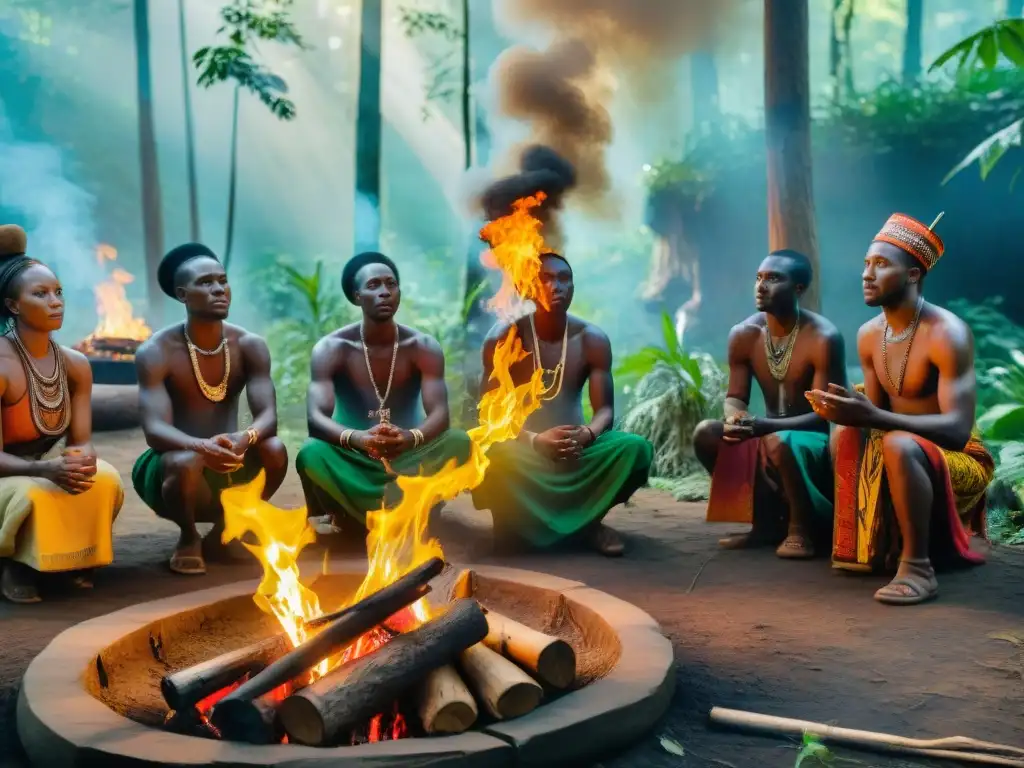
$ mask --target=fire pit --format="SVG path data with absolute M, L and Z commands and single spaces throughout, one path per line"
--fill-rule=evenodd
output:
M 23 746 L 37 767 L 94 763 L 109 766 L 259 765 L 560 766 L 599 756 L 633 741 L 649 729 L 667 707 L 674 685 L 672 648 L 651 617 L 631 605 L 579 583 L 529 571 L 476 566 L 463 572 L 452 569 L 431 581 L 431 619 L 414 627 L 401 622 L 407 606 L 426 591 L 410 574 L 324 622 L 323 630 L 295 649 L 279 637 L 281 626 L 253 603 L 254 583 L 236 584 L 138 605 L 79 625 L 62 633 L 32 662 L 24 678 L 18 706 L 18 727 Z M 326 604 L 346 604 L 363 580 L 365 565 L 335 563 L 331 575 L 318 577 L 312 586 Z M 308 686 L 280 687 L 323 657 L 303 649 L 316 642 L 328 644 L 333 634 L 351 658 Z M 352 648 L 366 642 L 375 646 L 363 657 Z
M 110 431 L 137 427 L 140 422 L 138 403 L 138 382 L 135 367 L 135 353 L 139 345 L 153 334 L 144 320 L 136 317 L 125 287 L 134 281 L 134 276 L 125 270 L 115 267 L 107 279 L 97 284 L 94 290 L 98 320 L 95 330 L 73 347 L 88 357 L 93 375 L 94 387 L 92 399 L 94 431 Z M 105 269 L 108 262 L 116 263 L 117 251 L 111 246 L 102 243 L 95 251 L 100 269 Z

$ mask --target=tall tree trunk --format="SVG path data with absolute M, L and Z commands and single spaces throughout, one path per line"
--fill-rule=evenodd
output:
M 765 124 L 767 160 L 769 243 L 771 250 L 791 248 L 805 254 L 811 262 L 815 277 L 802 302 L 807 309 L 816 310 L 820 307 L 820 282 L 821 276 L 813 199 L 809 83 L 808 3 L 790 0 L 765 0 Z
M 902 77 L 904 85 L 911 85 L 917 81 L 921 73 L 922 50 L 923 0 L 907 0 L 906 10 L 907 16 L 903 56 Z
M 1007 18 L 1020 18 L 1024 12 L 1024 0 L 1007 0 L 1007 8 L 1006 12 Z
M 464 146 L 464 165 L 467 170 L 474 165 L 474 125 L 475 119 L 473 109 L 472 89 L 473 79 L 470 31 L 470 13 L 469 0 L 462 0 L 462 77 L 461 110 L 462 127 Z
M 846 7 L 842 22 L 842 51 L 844 86 L 845 96 L 852 99 L 856 92 L 853 65 L 851 31 L 852 33 L 852 24 L 855 12 L 855 0 L 846 0 Z
M 223 264 L 226 271 L 230 263 L 234 241 L 237 199 L 238 155 L 239 133 L 239 114 L 240 88 L 237 84 L 234 89 L 230 146 L 229 175 L 225 249 L 222 255 Z
M 201 238 L 195 151 L 194 143 L 195 135 L 191 98 L 191 86 L 189 62 L 189 51 L 187 43 L 187 17 L 185 0 L 179 0 L 178 5 L 180 43 L 181 47 L 181 64 L 183 83 L 183 105 L 184 109 L 186 162 L 189 208 L 190 238 L 193 242 L 199 242 Z
M 149 317 L 152 324 L 156 326 L 162 324 L 163 294 L 157 279 L 157 269 L 163 254 L 164 242 L 161 194 L 159 177 L 158 158 L 153 116 L 148 0 L 134 0 L 134 33 L 136 50 L 138 119 L 144 247 Z
M 694 120 L 695 125 L 699 127 L 715 122 L 719 116 L 719 83 L 716 63 L 713 51 L 698 51 L 691 58 L 691 80 Z
M 838 98 L 840 94 L 839 79 L 842 54 L 841 55 L 839 24 L 839 14 L 843 5 L 843 0 L 833 0 L 830 18 L 829 74 L 834 98 Z
M 380 229 L 381 146 L 382 127 L 381 98 L 382 8 L 383 0 L 362 0 L 359 96 L 356 129 L 356 195 L 364 198 L 376 213 L 371 227 L 356 221 L 356 252 L 379 249 Z

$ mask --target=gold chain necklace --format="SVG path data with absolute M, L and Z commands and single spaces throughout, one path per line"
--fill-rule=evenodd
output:
M 53 374 L 48 377 L 43 375 L 36 366 L 16 330 L 12 330 L 8 335 L 23 364 L 26 374 L 30 404 L 30 412 L 33 424 L 39 433 L 46 436 L 59 436 L 64 434 L 68 428 L 71 420 L 69 387 L 63 357 L 56 343 L 50 338 L 49 347 L 53 354 L 55 363 Z
M 395 337 L 391 362 L 387 385 L 384 395 L 382 396 L 375 380 L 371 365 L 364 333 L 363 324 L 359 325 L 360 338 L 363 348 L 365 362 L 370 380 L 379 404 L 379 409 L 368 411 L 368 418 L 378 417 L 381 423 L 390 423 L 390 409 L 384 407 L 389 396 L 395 370 L 399 343 L 399 328 L 395 326 Z
M 557 397 L 560 393 L 564 379 L 565 364 L 567 355 L 568 317 L 567 317 L 563 336 L 560 360 L 554 369 L 543 369 L 543 373 L 549 373 L 553 374 L 551 385 L 545 389 L 540 398 L 543 401 L 550 401 Z M 534 314 L 529 314 L 529 320 L 533 338 L 534 352 L 534 371 L 541 370 L 542 366 L 540 344 L 535 325 Z M 548 394 L 554 388 L 553 394 Z
M 790 332 L 782 339 L 781 346 L 777 348 L 772 341 L 771 334 L 766 322 L 764 329 L 764 342 L 766 358 L 770 373 L 778 383 L 777 412 L 780 417 L 786 416 L 788 409 L 784 381 L 788 373 L 799 330 L 801 317 L 798 306 L 794 325 Z
M 914 317 L 910 325 L 902 332 L 893 336 L 893 342 L 910 337 L 905 351 L 896 382 L 894 381 L 890 372 L 887 355 L 887 339 L 890 333 L 890 329 L 887 319 L 884 319 L 884 323 L 881 346 L 882 360 L 887 379 L 897 395 L 901 395 L 906 370 L 912 346 L 918 327 L 924 301 L 922 295 L 918 300 Z
M 183 324 L 182 328 L 188 349 L 195 378 L 200 391 L 207 400 L 216 403 L 222 402 L 226 398 L 230 373 L 230 350 L 227 344 L 226 336 L 222 336 L 220 344 L 213 350 L 204 350 L 196 346 L 189 336 L 186 325 Z M 203 377 L 198 359 L 198 354 L 213 355 L 223 349 L 224 363 L 224 373 L 221 382 L 215 386 L 209 385 Z

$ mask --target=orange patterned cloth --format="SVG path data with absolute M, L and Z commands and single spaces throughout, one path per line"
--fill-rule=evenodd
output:
M 927 271 L 934 267 L 944 253 L 944 245 L 941 239 L 923 223 L 905 214 L 894 213 L 873 240 L 891 244 L 915 257 Z
M 899 533 L 888 492 L 882 453 L 883 431 L 842 428 L 838 436 L 835 463 L 835 515 L 833 545 L 833 567 L 849 570 L 870 571 L 892 567 L 899 552 Z M 930 556 L 938 566 L 972 565 L 984 562 L 984 557 L 970 549 L 970 533 L 985 536 L 985 510 L 986 490 L 994 474 L 994 460 L 975 434 L 961 452 L 944 450 L 924 438 L 913 436 L 927 457 L 936 481 L 933 505 Z

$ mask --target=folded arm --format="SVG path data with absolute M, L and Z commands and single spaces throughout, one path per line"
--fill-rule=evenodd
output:
M 2 428 L 0 428 L 0 477 L 41 477 L 47 462 L 24 459 L 4 451 Z M 6 393 L 7 383 L 6 377 L 0 377 L 0 399 Z
M 72 350 L 61 350 L 65 353 L 71 398 L 71 420 L 66 447 L 78 449 L 84 455 L 95 456 L 95 450 L 91 442 L 92 422 L 92 410 L 91 396 L 93 384 L 92 372 L 87 358 L 80 353 Z
M 604 432 L 611 428 L 614 420 L 614 387 L 612 369 L 612 351 L 608 337 L 602 332 L 590 326 L 585 332 L 583 339 L 583 350 L 586 363 L 589 370 L 589 394 L 593 415 L 588 426 L 595 439 Z
M 322 339 L 314 346 L 311 356 L 311 373 L 307 396 L 307 422 L 309 435 L 314 438 L 338 445 L 344 432 L 347 428 L 333 420 L 336 393 L 334 381 L 335 369 L 342 363 L 338 359 L 341 347 L 332 339 Z
M 445 361 L 443 352 L 437 341 L 426 335 L 417 345 L 416 362 L 421 378 L 421 394 L 425 417 L 419 428 L 426 442 L 430 442 L 446 431 L 450 425 L 450 414 L 447 387 L 445 381 Z

